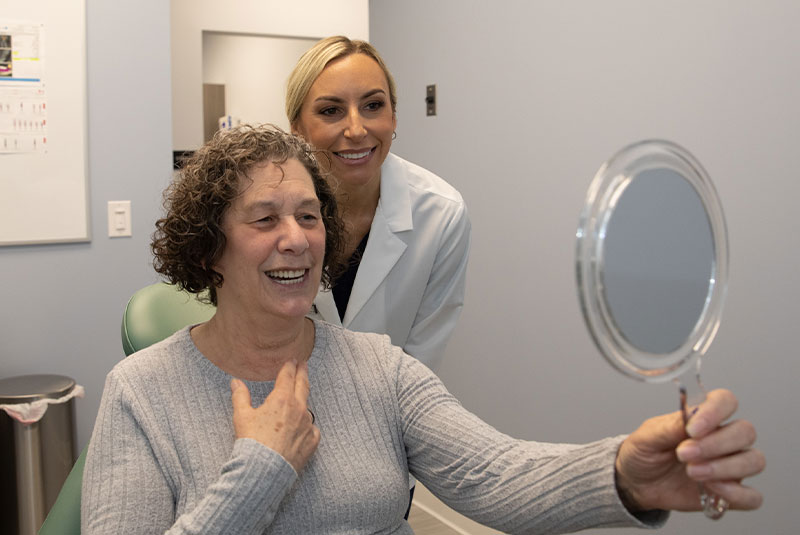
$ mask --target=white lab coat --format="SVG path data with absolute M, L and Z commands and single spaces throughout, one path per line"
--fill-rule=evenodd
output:
M 332 291 L 319 291 L 312 315 L 356 331 L 388 334 L 393 343 L 435 370 L 442 357 L 463 305 L 471 226 L 464 201 L 458 191 L 433 173 L 389 153 L 381 168 L 380 197 L 365 250 L 355 279 L 344 319 L 340 321 Z

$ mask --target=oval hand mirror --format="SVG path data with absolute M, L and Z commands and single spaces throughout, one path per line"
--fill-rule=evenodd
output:
M 705 396 L 699 376 L 700 359 L 711 343 L 718 329 L 726 290 L 728 263 L 727 232 L 720 200 L 707 174 L 697 160 L 686 150 L 671 142 L 652 140 L 633 144 L 623 149 L 602 165 L 590 185 L 577 232 L 577 282 L 582 311 L 593 340 L 607 360 L 617 369 L 627 375 L 646 382 L 657 383 L 674 380 L 679 386 L 684 417 L 688 421 L 688 405 L 699 403 Z M 720 518 L 728 505 L 723 500 L 701 490 L 704 512 L 711 518 Z

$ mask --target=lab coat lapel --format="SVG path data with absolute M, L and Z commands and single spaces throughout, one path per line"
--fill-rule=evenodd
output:
M 382 168 L 380 199 L 373 220 L 367 245 L 356 276 L 349 300 L 343 323 L 346 328 L 351 323 L 387 276 L 402 255 L 407 246 L 398 234 L 413 229 L 410 194 L 408 184 L 397 168 L 393 155 L 389 154 Z
M 320 289 L 314 301 L 314 306 L 315 310 L 316 316 L 332 324 L 337 325 L 342 325 L 331 289 L 323 290 L 321 286 Z M 313 313 L 311 317 L 315 316 Z

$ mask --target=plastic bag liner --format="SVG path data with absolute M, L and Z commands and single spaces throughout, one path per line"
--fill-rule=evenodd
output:
M 83 386 L 75 384 L 71 391 L 62 397 L 54 399 L 48 398 L 38 399 L 32 402 L 25 403 L 5 404 L 0 404 L 0 409 L 4 410 L 10 417 L 24 424 L 31 424 L 40 420 L 46 412 L 49 404 L 59 404 L 68 402 L 71 398 L 83 398 L 85 393 Z

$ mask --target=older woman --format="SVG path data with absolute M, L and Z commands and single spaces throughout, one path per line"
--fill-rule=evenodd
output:
M 392 344 L 386 335 L 356 333 L 306 316 L 320 283 L 335 274 L 340 233 L 335 202 L 307 145 L 294 137 L 267 127 L 242 127 L 217 136 L 194 155 L 168 193 L 165 218 L 159 220 L 153 243 L 157 270 L 193 293 L 207 289 L 218 310 L 209 322 L 185 328 L 169 338 L 122 361 L 109 374 L 87 458 L 82 495 L 82 533 L 412 533 L 405 519 L 409 472 L 456 510 L 501 530 L 518 533 L 564 532 L 592 526 L 660 524 L 667 509 L 697 510 L 699 480 L 741 510 L 760 506 L 761 495 L 739 482 L 763 469 L 763 456 L 751 447 L 756 435 L 748 422 L 736 421 L 720 426 L 735 411 L 736 399 L 727 391 L 712 392 L 685 429 L 679 413 L 653 418 L 628 437 L 611 438 L 584 445 L 561 445 L 518 441 L 496 431 L 463 408 L 428 368 Z
M 337 36 L 321 40 L 301 57 L 287 83 L 286 113 L 293 130 L 326 155 L 319 161 L 328 170 L 346 227 L 345 252 L 349 266 L 330 291 L 321 291 L 314 304 L 319 317 L 352 330 L 388 334 L 394 344 L 436 370 L 463 306 L 471 224 L 461 195 L 440 177 L 389 152 L 397 124 L 397 93 L 392 76 L 378 52 L 368 43 Z

